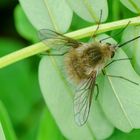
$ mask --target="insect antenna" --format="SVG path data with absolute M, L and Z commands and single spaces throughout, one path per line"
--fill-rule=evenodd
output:
M 140 36 L 138 36 L 134 38 L 123 43 L 115 47 L 119 48 L 131 42 L 136 40 L 136 39 L 140 38 Z
M 101 41 L 100 39 L 100 43 L 103 41 L 113 37 L 117 36 L 121 33 L 127 28 L 131 21 L 129 21 L 122 30 L 121 30 L 112 36 L 107 37 L 102 39 Z

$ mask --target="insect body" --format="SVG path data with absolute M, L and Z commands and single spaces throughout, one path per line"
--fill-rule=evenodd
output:
M 66 54 L 64 59 L 66 68 L 66 71 L 71 80 L 75 81 L 75 82 L 77 86 L 74 99 L 74 111 L 75 119 L 76 123 L 80 126 L 84 124 L 87 121 L 91 104 L 92 96 L 94 88 L 96 84 L 96 78 L 99 72 L 105 67 L 106 61 L 110 59 L 114 56 L 116 49 L 140 37 L 140 36 L 126 42 L 120 45 L 114 45 L 107 43 L 96 42 L 90 43 L 82 43 L 58 33 L 50 30 L 42 29 L 44 30 L 40 30 L 40 38 L 48 45 L 47 43 L 49 42 L 48 39 L 52 40 L 52 48 L 54 48 L 59 51 L 58 52 L 59 54 L 62 50 L 65 51 L 61 54 Z
M 71 48 L 67 54 L 66 53 L 65 61 L 66 69 L 68 74 L 71 78 L 73 80 L 78 84 L 74 100 L 74 108 L 75 118 L 78 125 L 83 125 L 86 121 L 88 117 L 92 97 L 93 89 L 96 83 L 95 82 L 97 74 L 102 70 L 105 65 L 106 61 L 112 57 L 116 49 L 109 44 L 103 44 L 99 42 L 94 42 L 96 43 L 84 43 L 80 45 L 76 48 Z
M 78 84 L 81 80 L 88 79 L 92 74 L 96 76 L 99 71 L 103 68 L 106 61 L 111 58 L 115 51 L 115 47 L 114 49 L 111 45 L 106 44 L 102 44 L 98 42 L 95 43 L 87 43 L 79 45 L 77 48 L 71 48 L 67 54 L 66 55 L 65 60 L 65 64 L 69 75 L 71 75 L 73 80 L 75 80 Z M 94 74 L 95 73 L 97 74 Z

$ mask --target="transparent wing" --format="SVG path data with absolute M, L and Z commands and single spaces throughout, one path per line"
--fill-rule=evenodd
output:
M 88 117 L 91 104 L 93 90 L 94 90 L 95 83 L 96 77 L 96 73 L 95 73 L 90 77 L 88 78 L 90 79 L 86 79 L 81 82 L 78 87 L 75 94 L 74 101 L 74 110 L 75 120 L 78 125 L 81 126 L 87 121 Z
M 39 29 L 38 36 L 39 34 L 39 39 L 44 42 L 44 43 L 48 45 L 48 38 L 49 40 L 49 46 L 54 49 L 60 52 L 61 51 L 65 52 L 66 51 L 71 47 L 75 47 L 75 48 L 79 46 L 81 43 L 69 37 L 67 37 L 61 34 L 51 30 L 47 29 L 41 29 L 40 31 Z

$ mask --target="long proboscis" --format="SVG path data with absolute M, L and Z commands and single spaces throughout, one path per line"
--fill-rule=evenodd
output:
M 136 39 L 140 38 L 140 36 L 138 36 L 134 38 L 121 44 L 117 46 L 119 48 L 131 42 L 136 40 Z

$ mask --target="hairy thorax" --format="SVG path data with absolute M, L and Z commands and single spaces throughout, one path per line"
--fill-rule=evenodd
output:
M 66 56 L 65 59 L 65 63 L 68 74 L 70 77 L 72 79 L 78 83 L 79 83 L 79 81 L 83 79 L 87 79 L 94 70 L 97 74 L 104 66 L 107 59 L 108 60 L 111 56 L 110 50 L 109 49 L 107 45 L 103 45 L 103 44 L 96 42 L 98 43 L 94 43 L 86 44 L 86 43 L 76 48 L 72 48 Z

